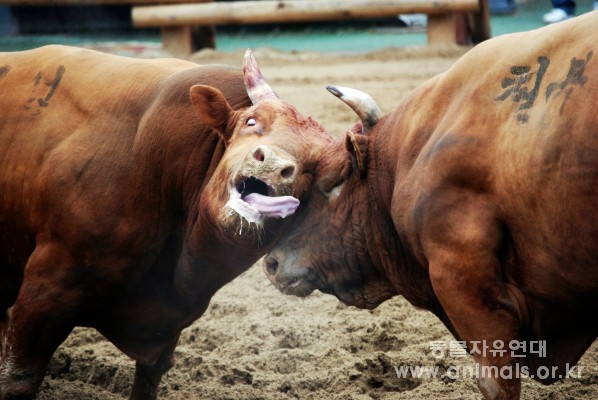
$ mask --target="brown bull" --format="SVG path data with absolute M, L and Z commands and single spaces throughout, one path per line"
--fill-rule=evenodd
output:
M 257 261 L 270 247 L 286 222 L 283 218 L 294 213 L 302 195 L 308 191 L 315 152 L 331 140 L 315 122 L 300 115 L 292 106 L 278 99 L 263 79 L 249 51 L 246 55 L 244 71 L 226 66 L 202 66 L 179 60 L 136 60 L 73 48 L 49 46 L 37 50 L 0 54 L 0 331 L 3 337 L 0 370 L 0 400 L 33 398 L 51 355 L 76 325 L 94 327 L 137 363 L 131 399 L 154 399 L 161 376 L 174 362 L 172 357 L 180 332 L 203 314 L 213 293 Z
M 392 296 L 402 295 L 415 306 L 432 311 L 467 348 L 481 368 L 478 386 L 487 399 L 518 399 L 521 385 L 516 371 L 524 371 L 546 384 L 563 377 L 598 336 L 598 33 L 598 14 L 592 14 L 532 32 L 500 37 L 477 46 L 446 72 L 421 85 L 397 110 L 378 119 L 379 112 L 370 98 L 349 89 L 331 87 L 331 91 L 353 107 L 364 121 L 345 138 L 322 153 L 308 207 L 298 213 L 288 236 L 278 243 L 264 261 L 265 273 L 283 293 L 305 296 L 317 289 L 337 296 L 343 303 L 371 309 Z M 532 342 L 544 348 L 544 352 L 529 352 Z M 529 348 L 514 352 L 523 342 Z

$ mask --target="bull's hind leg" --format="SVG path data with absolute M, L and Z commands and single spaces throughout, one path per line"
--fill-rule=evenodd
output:
M 0 369 L 0 400 L 23 400 L 33 398 L 44 376 L 47 364 L 55 350 L 72 330 L 74 313 L 81 301 L 81 294 L 73 283 L 77 280 L 71 274 L 72 261 L 67 252 L 58 246 L 46 245 L 37 247 L 29 259 L 25 271 L 25 275 L 16 301 L 12 309 L 6 332 L 6 341 Z
M 460 339 L 465 341 L 478 366 L 478 385 L 487 400 L 512 400 L 519 399 L 521 385 L 514 359 L 508 350 L 510 341 L 519 340 L 521 321 L 520 313 L 521 307 L 511 288 L 505 282 L 499 255 L 501 250 L 502 232 L 493 213 L 493 208 L 472 200 L 464 208 L 444 213 L 444 226 L 435 225 L 428 230 L 425 236 L 426 253 L 429 260 L 429 270 L 432 286 L 456 334 Z

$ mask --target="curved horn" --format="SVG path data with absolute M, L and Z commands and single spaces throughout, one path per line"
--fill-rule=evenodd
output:
M 243 72 L 245 86 L 249 97 L 253 104 L 256 104 L 260 101 L 266 99 L 278 99 L 278 97 L 265 80 L 253 55 L 250 48 L 245 51 Z
M 378 121 L 382 114 L 376 102 L 367 94 L 358 90 L 354 89 L 337 86 L 326 86 L 326 89 L 345 103 L 352 108 L 362 121 L 363 129 L 363 133 L 368 133 Z

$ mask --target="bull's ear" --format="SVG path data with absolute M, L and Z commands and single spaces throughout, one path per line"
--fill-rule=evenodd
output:
M 227 143 L 231 140 L 232 132 L 226 130 L 229 121 L 234 111 L 220 90 L 209 86 L 199 85 L 193 85 L 190 90 L 190 99 L 197 117 L 204 123 L 218 132 Z
M 351 155 L 354 162 L 362 177 L 365 177 L 366 173 L 367 163 L 367 151 L 369 140 L 368 136 L 364 134 L 359 134 L 352 131 L 347 131 L 346 138 L 345 142 L 347 149 Z

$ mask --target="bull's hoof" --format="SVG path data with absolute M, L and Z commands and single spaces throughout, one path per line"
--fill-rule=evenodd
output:
M 30 376 L 25 376 L 21 375 L 16 377 L 14 376 L 4 377 L 0 382 L 0 400 L 28 400 L 33 399 L 39 386 L 35 379 Z

